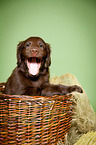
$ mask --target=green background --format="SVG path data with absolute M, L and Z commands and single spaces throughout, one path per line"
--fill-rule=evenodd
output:
M 59 76 L 63 74 L 68 72 L 74 74 L 77 78 L 86 92 L 93 107 L 96 112 L 96 97 L 95 93 L 96 87 L 96 33 L 96 0 L 0 0 L 0 82 L 5 82 L 10 75 L 12 71 L 16 65 L 16 47 L 19 42 L 31 36 L 39 36 L 44 39 L 47 43 L 51 44 L 52 54 L 52 63 L 50 69 L 51 77 L 55 76 Z

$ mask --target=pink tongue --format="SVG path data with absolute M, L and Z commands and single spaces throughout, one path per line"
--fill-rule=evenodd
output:
M 30 63 L 28 62 L 29 73 L 33 75 L 37 75 L 39 73 L 40 63 L 37 63 L 33 62 L 35 63 Z

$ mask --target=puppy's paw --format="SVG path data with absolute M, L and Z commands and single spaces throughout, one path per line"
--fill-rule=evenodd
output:
M 83 89 L 80 87 L 76 85 L 75 85 L 73 86 L 72 87 L 72 91 L 77 91 L 75 92 L 83 93 Z

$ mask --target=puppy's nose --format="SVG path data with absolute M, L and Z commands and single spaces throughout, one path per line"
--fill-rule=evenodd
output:
M 32 51 L 31 52 L 33 55 L 34 56 L 38 54 L 38 49 L 34 48 L 30 50 Z

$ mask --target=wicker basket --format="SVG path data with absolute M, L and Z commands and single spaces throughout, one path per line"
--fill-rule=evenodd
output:
M 50 97 L 36 96 L 27 96 L 21 95 L 23 96 L 11 95 L 6 95 L 0 92 L 0 113 L 1 111 L 0 118 L 0 144 L 3 145 L 24 145 L 28 144 L 29 145 L 56 145 L 60 138 L 64 143 L 65 135 L 69 130 L 71 125 L 72 116 L 73 112 L 72 109 L 72 105 L 73 103 L 71 99 L 73 95 L 57 96 Z M 4 84 L 0 84 L 0 88 L 1 92 L 4 90 Z

